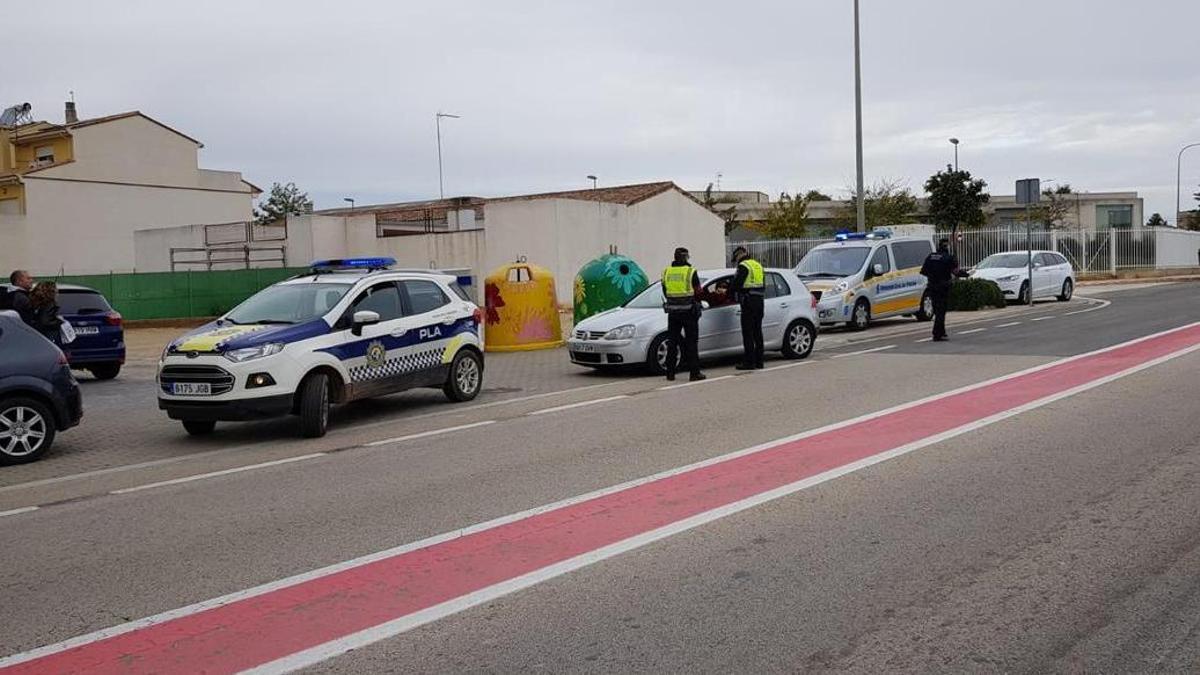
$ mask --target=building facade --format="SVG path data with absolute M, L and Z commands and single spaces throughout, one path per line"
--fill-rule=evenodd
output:
M 200 142 L 141 113 L 131 112 L 93 119 L 75 120 L 70 107 L 64 124 L 37 122 L 0 128 L 0 269 L 25 268 L 43 275 L 61 273 L 80 274 L 135 271 L 134 231 L 191 224 L 250 220 L 258 189 L 235 172 L 206 170 L 198 166 Z
M 1141 228 L 1145 223 L 1143 199 L 1136 191 L 1124 192 L 1085 192 L 1054 195 L 1061 205 L 1061 219 L 1052 226 L 1057 228 L 1095 232 L 1110 229 Z M 772 204 L 767 200 L 747 200 L 744 195 L 759 195 L 763 193 L 736 193 L 727 199 L 722 192 L 714 208 L 718 210 L 730 205 L 736 205 L 736 216 L 740 225 L 730 235 L 731 240 L 737 241 L 759 239 L 761 235 L 744 224 L 748 221 L 764 222 Z M 808 207 L 809 223 L 814 235 L 844 226 L 848 215 L 853 223 L 854 202 L 850 200 L 810 201 Z M 1025 207 L 1016 203 L 1015 195 L 992 195 L 984 210 L 988 218 L 986 229 L 1024 229 Z M 917 198 L 917 209 L 910 217 L 911 222 L 930 222 L 927 197 Z

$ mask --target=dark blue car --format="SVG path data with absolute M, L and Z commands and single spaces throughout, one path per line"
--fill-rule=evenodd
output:
M 61 350 L 23 322 L 14 311 L 0 311 L 0 465 L 30 462 L 39 458 L 50 448 L 57 433 L 77 425 L 82 416 L 82 402 L 79 387 Z
M 65 347 L 71 368 L 89 370 L 97 379 L 106 380 L 114 378 L 119 374 L 126 357 L 122 316 L 113 309 L 105 297 L 93 289 L 81 286 L 63 284 L 58 286 L 58 298 L 62 316 L 73 326 L 77 338 Z

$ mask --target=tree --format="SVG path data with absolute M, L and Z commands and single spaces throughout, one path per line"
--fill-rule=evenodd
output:
M 805 199 L 810 202 L 817 201 L 831 201 L 834 199 L 818 190 L 812 189 L 805 193 L 804 198 Z
M 285 185 L 274 183 L 271 188 L 268 195 L 254 210 L 255 221 L 261 225 L 269 224 L 285 219 L 289 215 L 299 215 L 311 210 L 311 202 L 308 198 L 307 193 L 301 192 L 294 183 L 290 182 Z
M 1163 227 L 1167 226 L 1167 222 L 1160 213 L 1155 212 L 1146 222 L 1146 227 Z
M 874 228 L 913 222 L 917 207 L 917 199 L 910 189 L 901 185 L 900 181 L 884 180 L 864 190 L 864 200 L 865 222 L 868 231 Z M 854 229 L 857 225 L 857 208 L 854 199 L 854 190 L 848 189 L 851 198 L 847 204 L 838 208 L 834 216 L 835 223 L 839 228 Z
M 727 238 L 740 224 L 737 219 L 737 208 L 736 204 L 732 204 L 727 207 L 718 209 L 717 205 L 719 202 L 717 196 L 713 191 L 713 183 L 709 183 L 704 192 L 703 202 L 705 206 L 722 218 L 724 222 L 724 233 Z
M 794 198 L 784 191 L 777 201 L 772 204 L 767 212 L 765 222 L 748 221 L 747 226 L 768 238 L 775 239 L 798 238 L 804 237 L 807 233 L 809 218 L 807 210 L 808 206 L 808 198 L 798 195 Z
M 1069 196 L 1074 194 L 1072 187 L 1064 183 L 1053 189 L 1048 188 L 1042 191 L 1043 198 L 1032 210 L 1033 222 L 1042 223 L 1048 229 L 1062 228 L 1066 226 L 1067 219 L 1074 205 Z
M 960 227 L 980 227 L 987 223 L 987 217 L 982 208 L 989 202 L 990 196 L 986 191 L 987 183 L 981 179 L 974 179 L 967 170 L 956 170 L 948 165 L 945 171 L 939 171 L 927 180 L 924 187 L 929 196 L 929 213 L 934 225 L 944 229 L 949 228 L 954 236 Z

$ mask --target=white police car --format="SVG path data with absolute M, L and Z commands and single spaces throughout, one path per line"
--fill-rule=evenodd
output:
M 304 437 L 319 437 L 326 432 L 330 404 L 383 395 L 418 387 L 440 387 L 451 401 L 470 401 L 480 392 L 484 362 L 480 327 L 482 313 L 451 276 L 439 272 L 388 270 L 394 262 L 390 257 L 316 261 L 311 272 L 276 284 L 257 293 L 215 321 L 172 341 L 162 353 L 157 375 L 159 407 L 194 435 L 211 433 L 217 421 L 241 421 L 297 414 Z

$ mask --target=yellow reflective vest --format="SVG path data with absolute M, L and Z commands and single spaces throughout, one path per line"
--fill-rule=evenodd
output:
M 758 261 L 748 258 L 738 264 L 747 268 L 747 276 L 742 287 L 747 290 L 763 289 L 765 285 L 765 279 L 764 268 Z
M 662 276 L 663 291 L 666 298 L 671 299 L 692 299 L 694 295 L 692 281 L 695 274 L 695 268 L 686 265 L 682 266 L 672 265 L 665 269 Z

